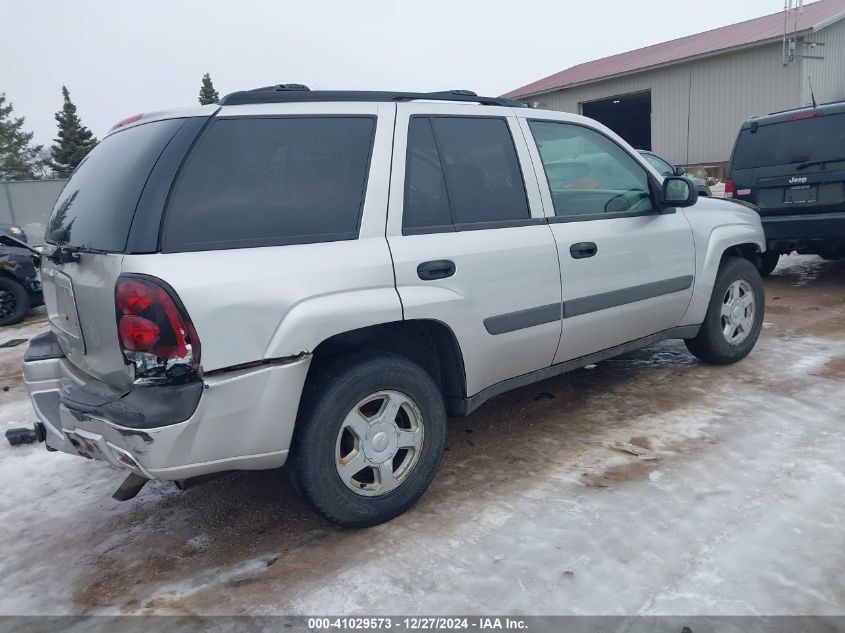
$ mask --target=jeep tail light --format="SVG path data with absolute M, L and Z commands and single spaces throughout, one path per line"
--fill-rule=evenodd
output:
M 734 197 L 735 189 L 735 184 L 733 179 L 729 178 L 725 182 L 725 197 L 730 198 Z
M 802 112 L 791 115 L 790 120 L 799 120 L 819 117 L 823 115 L 823 113 L 819 111 L 811 111 L 807 112 Z
M 156 384 L 182 382 L 196 376 L 199 370 L 201 345 L 195 329 L 186 311 L 173 290 L 161 280 L 147 276 L 121 276 L 118 280 L 115 292 L 116 316 L 120 343 L 125 358 L 135 368 L 135 384 Z

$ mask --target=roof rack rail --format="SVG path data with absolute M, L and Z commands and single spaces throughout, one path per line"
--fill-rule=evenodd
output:
M 797 110 L 817 110 L 829 106 L 834 106 L 842 104 L 845 104 L 845 99 L 841 100 L 836 100 L 822 103 L 818 103 L 814 105 L 810 104 L 773 112 L 771 112 L 765 115 L 757 115 L 750 118 L 757 118 L 782 114 L 785 114 L 793 112 Z
M 275 92 L 294 91 L 310 91 L 309 87 L 303 84 L 293 83 L 289 83 L 287 84 L 278 84 L 256 88 L 250 90 L 245 92 L 270 92 L 277 91 Z
M 452 90 L 422 93 L 418 92 L 362 91 L 311 91 L 308 87 L 301 84 L 279 84 L 259 88 L 231 93 L 220 99 L 219 105 L 236 105 L 270 103 L 305 102 L 403 102 L 419 100 L 466 102 L 497 106 L 514 107 L 527 107 L 524 103 L 506 98 L 478 96 L 475 92 L 467 90 Z

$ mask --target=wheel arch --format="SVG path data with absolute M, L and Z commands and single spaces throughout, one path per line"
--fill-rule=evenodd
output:
M 0 277 L 13 281 L 25 287 L 25 285 L 19 276 L 16 275 L 4 267 L 0 266 Z
M 720 263 L 727 257 L 732 256 L 746 259 L 756 266 L 759 262 L 759 258 L 762 252 L 759 244 L 751 242 L 743 242 L 745 243 L 736 244 L 725 248 L 720 258 Z
M 696 276 L 692 298 L 680 325 L 701 324 L 705 317 L 719 268 L 725 257 L 734 256 L 749 260 L 756 265 L 760 255 L 766 248 L 765 239 L 757 226 L 743 223 L 744 224 L 727 224 L 714 227 L 710 233 L 703 255 L 698 259 L 696 267 Z
M 466 377 L 462 353 L 457 339 L 450 327 L 441 321 L 430 319 L 413 319 L 383 323 L 345 331 L 329 337 L 318 344 L 314 350 L 307 381 L 329 360 L 344 355 L 365 352 L 386 352 L 399 355 L 422 367 L 432 378 L 440 390 L 449 414 L 458 414 L 451 403 L 463 400 L 466 396 Z

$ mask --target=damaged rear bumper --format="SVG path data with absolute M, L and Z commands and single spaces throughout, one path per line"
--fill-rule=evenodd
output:
M 150 479 L 181 480 L 226 470 L 276 468 L 285 462 L 290 444 L 302 389 L 310 362 L 310 355 L 205 377 L 201 382 L 175 387 L 136 387 L 125 392 L 120 392 L 84 374 L 65 358 L 52 333 L 34 338 L 24 359 L 24 379 L 37 415 L 45 428 L 47 446 L 64 452 L 105 461 Z

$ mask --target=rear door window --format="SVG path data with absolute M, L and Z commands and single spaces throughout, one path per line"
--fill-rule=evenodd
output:
M 125 249 L 131 224 L 140 196 L 152 169 L 166 145 L 184 123 L 186 119 L 169 119 L 134 126 L 108 135 L 84 159 L 60 194 L 48 223 L 45 238 L 50 243 L 121 253 Z
M 757 126 L 755 132 L 748 128 L 742 129 L 738 138 L 732 161 L 732 169 L 741 169 L 817 161 L 845 161 L 845 113 L 825 115 Z
M 162 246 L 163 252 L 209 250 L 357 239 L 376 121 L 374 117 L 314 117 L 249 117 L 217 120 L 208 129 L 189 156 L 177 181 L 166 212 Z
M 412 229 L 449 226 L 453 224 L 448 196 L 443 172 L 429 118 L 417 117 L 412 119 L 409 124 L 405 200 L 403 222 L 404 228 Z
M 435 116 L 412 118 L 409 127 L 405 206 L 403 228 L 417 231 L 454 224 L 459 228 L 480 224 L 510 222 L 528 219 L 530 215 L 523 178 L 513 141 L 506 120 L 501 118 Z

